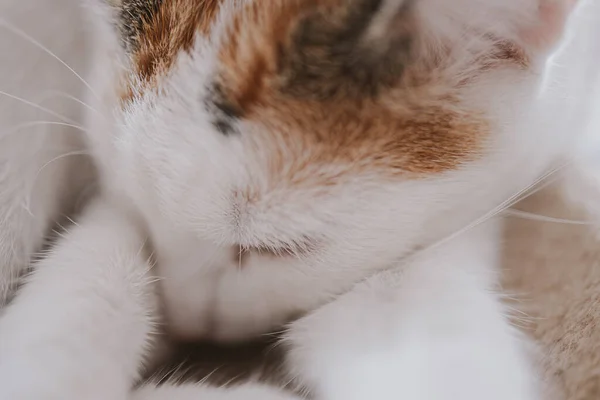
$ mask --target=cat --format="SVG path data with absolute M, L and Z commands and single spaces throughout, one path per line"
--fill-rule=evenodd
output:
M 4 165 L 18 165 L 16 149 L 23 148 L 35 159 L 29 175 L 10 170 L 2 176 L 2 188 L 28 186 L 20 192 L 2 191 L 0 214 L 11 223 L 3 224 L 0 248 L 5 298 L 13 288 L 13 278 L 40 245 L 46 230 L 67 199 L 72 200 L 91 178 L 79 157 L 66 157 L 51 163 L 50 145 L 67 143 L 73 154 L 91 153 L 100 190 L 45 255 L 0 318 L 0 399 L 288 399 L 294 395 L 251 383 L 229 390 L 201 386 L 135 386 L 160 326 L 179 340 L 240 341 L 286 327 L 282 344 L 287 347 L 289 375 L 317 399 L 538 399 L 542 392 L 525 340 L 511 324 L 497 283 L 498 213 L 555 166 L 573 145 L 580 113 L 564 108 L 565 79 L 547 83 L 547 60 L 561 40 L 573 2 L 561 0 L 85 0 L 81 27 L 75 30 L 89 52 L 81 82 L 67 95 L 85 99 L 68 123 L 86 132 L 55 134 L 40 126 L 40 135 L 14 136 L 2 152 Z M 41 27 L 50 16 L 65 25 L 77 20 L 75 0 L 64 0 L 65 7 L 47 4 L 38 10 Z M 3 26 L 18 37 L 21 30 L 5 16 L 23 6 L 4 0 Z M 70 72 L 56 64 L 48 73 L 60 84 Z M 81 63 L 81 48 L 73 49 L 66 59 Z M 40 169 L 49 174 L 40 190 L 36 185 Z M 35 208 L 21 207 L 24 197 L 37 200 Z M 18 120 L 8 111 L 1 122 Z

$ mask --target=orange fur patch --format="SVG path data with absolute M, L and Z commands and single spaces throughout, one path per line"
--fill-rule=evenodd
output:
M 256 144 L 256 151 L 266 147 L 270 149 L 270 174 L 274 182 L 288 182 L 296 185 L 305 182 L 315 182 L 315 170 L 328 170 L 327 165 L 344 166 L 345 173 L 358 174 L 371 171 L 390 176 L 419 176 L 438 173 L 454 169 L 466 162 L 476 159 L 481 152 L 483 142 L 489 133 L 489 127 L 484 118 L 474 113 L 464 113 L 450 107 L 441 101 L 436 105 L 410 106 L 403 110 L 393 110 L 375 100 L 366 100 L 359 104 L 352 102 L 330 103 L 299 101 L 275 96 L 268 102 L 248 115 L 247 119 L 257 124 L 261 131 L 248 140 Z M 322 175 L 317 180 L 319 185 L 334 185 L 341 177 L 334 174 L 329 176 Z
M 233 110 L 232 115 L 261 127 L 260 133 L 247 140 L 275 150 L 269 154 L 273 179 L 299 182 L 308 180 L 306 165 L 344 164 L 354 171 L 385 171 L 392 175 L 429 175 L 451 170 L 479 156 L 490 129 L 484 117 L 472 111 L 461 110 L 453 94 L 457 88 L 447 87 L 442 94 L 429 88 L 440 84 L 430 72 L 436 67 L 429 62 L 408 64 L 392 93 L 382 96 L 369 93 L 359 96 L 333 96 L 327 99 L 307 98 L 283 91 L 286 80 L 295 78 L 282 73 L 281 57 L 292 47 L 292 35 L 303 19 L 318 10 L 332 17 L 326 20 L 334 24 L 343 20 L 343 0 L 274 0 L 266 3 L 259 0 L 250 3 L 232 17 L 227 36 L 219 53 L 220 65 L 218 88 L 224 104 Z M 139 45 L 133 56 L 137 76 L 150 86 L 157 85 L 156 79 L 170 69 L 179 52 L 191 50 L 196 32 L 208 32 L 223 0 L 164 0 L 149 21 L 145 21 L 139 37 Z M 491 59 L 526 66 L 527 62 L 520 50 L 511 46 L 499 47 Z M 402 20 L 402 30 L 417 29 L 409 20 Z M 124 98 L 133 97 L 129 89 Z M 492 68 L 493 62 L 481 66 Z M 317 54 L 321 49 L 309 49 Z
M 286 93 L 282 88 L 287 77 L 281 75 L 281 55 L 290 49 L 290 34 L 298 25 L 298 21 L 316 7 L 336 7 L 340 1 L 292 0 L 267 8 L 259 2 L 251 3 L 243 12 L 236 16 L 220 54 L 221 67 L 219 85 L 225 102 L 244 120 L 260 126 L 259 132 L 251 138 L 258 147 L 280 148 L 269 154 L 271 174 L 274 180 L 296 183 L 315 179 L 307 165 L 321 166 L 333 163 L 346 166 L 354 172 L 386 171 L 395 176 L 408 174 L 417 175 L 438 173 L 456 168 L 463 163 L 474 159 L 481 153 L 483 142 L 489 133 L 489 127 L 484 118 L 474 112 L 466 113 L 460 111 L 450 95 L 431 97 L 427 86 L 435 84 L 421 65 L 409 66 L 399 86 L 410 85 L 385 98 L 367 93 L 361 96 L 333 96 L 327 99 L 313 99 Z M 330 176 L 331 184 L 339 177 Z M 322 186 L 327 179 L 317 182 Z

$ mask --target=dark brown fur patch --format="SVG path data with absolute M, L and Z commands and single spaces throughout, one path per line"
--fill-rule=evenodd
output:
M 341 7 L 341 11 L 330 11 L 317 8 L 301 18 L 290 36 L 288 48 L 279 55 L 278 64 L 279 72 L 285 79 L 282 90 L 288 92 L 296 97 L 325 99 L 338 95 L 349 96 L 363 96 L 376 95 L 380 89 L 395 85 L 402 76 L 404 69 L 409 62 L 414 38 L 416 34 L 412 12 L 413 1 L 405 1 L 396 13 L 388 27 L 384 28 L 386 37 L 374 42 L 367 42 L 368 31 L 384 3 L 384 0 L 362 0 L 351 2 L 350 6 Z
M 121 7 L 122 31 L 128 48 L 132 55 L 137 75 L 144 81 L 150 81 L 157 76 L 168 71 L 180 51 L 189 51 L 193 45 L 195 36 L 198 32 L 205 33 L 209 30 L 223 0 L 126 0 Z
M 123 42 L 126 48 L 130 52 L 134 52 L 139 46 L 140 37 L 145 25 L 150 21 L 159 9 L 162 0 L 123 0 L 114 6 L 119 7 L 119 26 Z

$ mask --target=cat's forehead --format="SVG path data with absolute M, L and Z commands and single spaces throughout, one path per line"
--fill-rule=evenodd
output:
M 404 1 L 402 7 L 388 11 L 383 0 L 272 0 L 268 1 L 188 0 L 122 0 L 121 13 L 124 38 L 131 55 L 134 72 L 141 87 L 156 88 L 175 66 L 179 54 L 193 51 L 197 34 L 209 36 L 219 14 L 224 26 L 216 40 L 216 68 L 210 82 L 197 83 L 210 86 L 208 97 L 199 100 L 207 105 L 216 131 L 223 135 L 245 135 L 244 126 L 257 127 L 250 142 L 272 149 L 270 156 L 283 164 L 298 158 L 298 170 L 308 163 L 340 163 L 364 169 L 374 169 L 394 173 L 436 173 L 455 168 L 479 156 L 490 129 L 483 112 L 462 107 L 459 94 L 460 86 L 468 84 L 468 77 L 451 80 L 430 60 L 418 60 L 419 28 L 413 9 L 414 1 Z M 496 50 L 499 56 L 521 63 L 518 53 L 503 45 Z

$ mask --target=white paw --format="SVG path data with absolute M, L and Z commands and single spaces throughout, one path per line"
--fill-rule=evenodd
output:
M 440 291 L 431 287 L 421 295 L 408 289 L 396 295 L 392 293 L 382 301 L 378 296 L 386 293 L 383 289 L 371 297 L 357 291 L 322 308 L 308 317 L 293 324 L 287 339 L 291 346 L 288 360 L 291 371 L 303 383 L 313 390 L 317 400 L 536 400 L 537 383 L 522 342 L 515 331 L 501 317 L 493 314 L 493 300 L 451 292 L 447 294 L 456 303 L 454 308 L 444 308 L 443 286 L 447 281 L 442 279 Z M 436 293 L 440 300 L 415 312 L 414 307 L 419 301 L 434 298 L 428 293 Z M 462 307 L 461 299 L 485 308 L 475 311 L 472 306 Z

